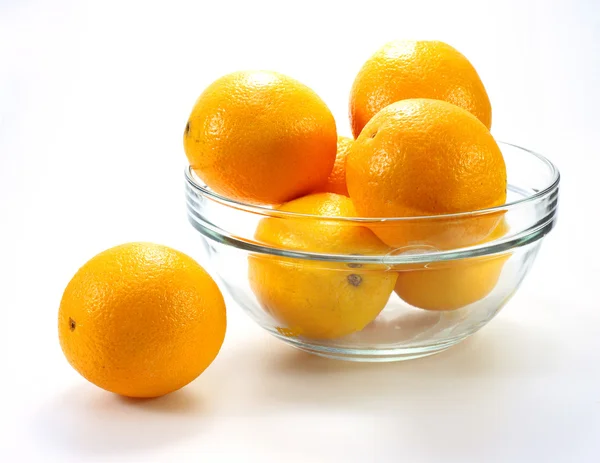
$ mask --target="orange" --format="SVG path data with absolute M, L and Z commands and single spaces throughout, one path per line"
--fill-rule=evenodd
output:
M 89 260 L 75 275 L 66 288 L 61 301 L 58 320 L 60 345 L 69 363 L 89 381 L 106 390 L 129 397 L 155 397 L 177 390 L 192 381 L 205 370 L 217 355 L 224 339 L 226 324 L 226 315 L 223 297 L 216 284 L 200 265 L 184 254 L 168 247 L 147 243 L 129 243 L 106 250 Z
M 360 216 L 371 217 L 413 217 L 460 213 L 479 210 L 504 204 L 506 197 L 507 173 L 502 153 L 489 131 L 475 116 L 463 109 L 444 101 L 427 99 L 409 99 L 391 104 L 379 112 L 365 127 L 352 146 L 347 158 L 346 169 L 348 191 Z M 501 212 L 493 214 L 422 220 L 390 221 L 373 224 L 372 229 L 387 245 L 397 248 L 414 245 L 429 245 L 439 249 L 445 249 L 469 246 L 486 238 L 497 224 L 501 216 Z
M 406 302 L 416 307 L 431 310 L 452 310 L 459 309 L 482 299 L 492 292 L 497 284 L 504 265 L 511 254 L 498 255 L 457 260 L 432 264 L 418 270 L 400 271 L 395 289 L 398 296 Z M 497 239 L 504 235 L 507 230 L 506 222 L 502 221 L 486 241 Z
M 279 332 L 319 339 L 337 338 L 361 330 L 375 318 L 385 306 L 393 290 L 398 274 L 379 266 L 296 259 L 256 255 L 249 258 L 249 280 L 252 289 L 262 307 L 284 326 L 279 328 Z M 356 213 L 351 200 L 346 196 L 329 193 L 320 193 L 303 197 L 283 205 L 277 210 L 312 215 L 308 217 L 280 218 L 269 218 L 261 220 L 256 232 L 256 239 L 273 247 L 309 252 L 341 254 L 378 255 L 387 253 L 388 248 L 367 228 L 335 219 L 341 217 L 354 217 Z M 315 215 L 325 217 L 318 220 Z
M 279 204 L 315 190 L 325 183 L 335 161 L 337 136 L 334 118 L 325 103 L 310 88 L 287 76 L 269 71 L 242 71 L 223 76 L 210 85 L 197 100 L 185 128 L 184 137 L 184 148 L 192 169 L 213 191 L 231 198 L 252 203 Z
M 338 136 L 337 147 L 337 153 L 335 162 L 332 170 L 325 184 L 322 189 L 322 191 L 334 193 L 348 196 L 348 192 L 346 184 L 346 157 L 350 147 L 354 140 L 351 138 L 343 136 Z
M 355 79 L 350 95 L 350 115 L 353 132 L 356 138 L 368 121 L 378 112 L 386 106 L 397 101 L 413 98 L 426 98 L 444 100 L 461 107 L 475 115 L 486 127 L 491 128 L 491 107 L 487 93 L 475 69 L 464 56 L 448 44 L 438 41 L 406 41 L 389 42 L 368 59 Z

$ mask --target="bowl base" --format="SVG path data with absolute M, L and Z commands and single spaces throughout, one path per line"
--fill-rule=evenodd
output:
M 440 353 L 464 340 L 467 336 L 449 341 L 441 343 L 423 346 L 415 347 L 363 348 L 363 349 L 327 346 L 305 341 L 299 338 L 293 338 L 287 337 L 275 332 L 270 333 L 293 347 L 308 353 L 327 358 L 339 360 L 358 362 L 394 362 L 415 359 L 430 356 Z

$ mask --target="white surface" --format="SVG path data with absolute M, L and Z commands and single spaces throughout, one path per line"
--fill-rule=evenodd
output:
M 600 462 L 600 328 L 598 226 L 598 186 L 600 175 L 597 135 L 600 122 L 600 5 L 595 1 L 396 2 L 225 2 L 112 2 L 1 0 L 0 5 L 0 289 L 0 461 L 70 461 L 347 462 Z M 401 364 L 369 365 L 339 363 L 303 355 L 273 340 L 229 303 L 229 328 L 223 350 L 212 366 L 192 385 L 163 399 L 139 402 L 121 399 L 88 384 L 65 362 L 57 340 L 56 316 L 62 290 L 76 269 L 99 250 L 134 239 L 162 242 L 199 257 L 198 240 L 184 219 L 182 130 L 194 100 L 206 85 L 225 72 L 243 68 L 273 68 L 311 85 L 330 104 L 342 132 L 348 132 L 346 113 L 348 88 L 363 60 L 386 40 L 400 38 L 439 38 L 461 49 L 477 67 L 492 98 L 495 136 L 546 153 L 564 174 L 559 226 L 546 240 L 537 262 L 518 294 L 491 324 L 469 340 L 439 356 Z

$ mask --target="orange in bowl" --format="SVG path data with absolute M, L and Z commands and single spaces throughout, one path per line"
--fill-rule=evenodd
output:
M 426 98 L 443 100 L 459 106 L 475 115 L 486 127 L 491 128 L 491 105 L 486 91 L 480 78 L 475 69 L 465 56 L 446 43 L 438 41 L 423 41 L 406 40 L 391 42 L 385 45 L 367 60 L 356 77 L 351 91 L 350 102 L 350 117 L 354 136 L 357 137 L 370 119 L 382 109 L 390 104 L 401 100 L 415 98 Z
M 268 71 L 242 71 L 226 75 L 213 82 L 200 96 L 195 104 L 184 131 L 184 148 L 191 167 L 204 182 L 217 193 L 241 201 L 258 204 L 279 204 L 316 190 L 326 182 L 335 162 L 337 136 L 334 118 L 325 103 L 311 89 L 294 79 L 279 73 Z
M 186 155 L 193 170 L 214 191 L 227 197 L 255 204 L 279 204 L 315 190 L 325 183 L 335 161 L 337 136 L 335 122 L 329 109 L 317 94 L 305 85 L 290 77 L 272 71 L 239 71 L 222 77 L 211 84 L 198 98 L 186 125 L 183 140 Z
M 251 255 L 249 259 L 249 279 L 251 288 L 262 307 L 284 326 L 279 328 L 289 333 L 315 339 L 335 339 L 361 330 L 379 314 L 392 294 L 397 277 L 396 273 L 380 266 L 351 264 L 287 258 L 271 256 Z M 367 227 L 335 220 L 341 217 L 354 217 L 356 213 L 350 198 L 332 193 L 320 193 L 306 196 L 280 206 L 277 211 L 311 215 L 285 219 L 273 217 L 264 219 L 260 222 L 256 232 L 256 240 L 278 248 L 306 252 L 363 255 L 384 255 L 388 249 Z
M 365 127 L 350 149 L 346 164 L 346 176 L 348 191 L 360 216 L 385 218 L 412 217 L 416 220 L 396 221 L 384 221 L 371 228 L 386 244 L 396 249 L 414 245 L 428 245 L 438 249 L 450 249 L 472 245 L 485 239 L 498 224 L 502 213 L 470 217 L 446 217 L 447 215 L 481 210 L 504 204 L 506 199 L 507 177 L 505 162 L 499 147 L 485 125 L 469 112 L 445 101 L 428 99 L 408 99 L 391 104 L 379 112 Z M 424 216 L 440 216 L 439 220 L 417 220 Z
M 399 271 L 395 291 L 402 300 L 418 308 L 430 310 L 456 310 L 478 301 L 490 294 L 497 284 L 504 265 L 509 258 L 511 254 L 501 254 L 482 257 L 469 258 L 458 260 L 432 263 L 419 269 L 409 268 Z M 506 223 L 503 219 L 498 226 L 484 242 L 488 242 L 502 237 L 508 230 Z
M 338 135 L 336 159 L 332 170 L 325 184 L 321 190 L 327 192 L 348 196 L 348 192 L 346 182 L 346 160 L 348 152 L 354 141 L 352 138 Z

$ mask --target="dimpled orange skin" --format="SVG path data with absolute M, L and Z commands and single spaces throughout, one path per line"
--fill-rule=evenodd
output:
M 397 277 L 396 272 L 386 271 L 372 266 L 281 258 L 272 256 L 251 256 L 249 260 L 249 277 L 250 285 L 261 306 L 277 320 L 285 325 L 285 332 L 317 339 L 333 339 L 361 330 L 375 318 L 385 306 L 393 290 Z M 310 218 L 286 219 L 267 218 L 260 221 L 256 234 L 256 240 L 270 245 L 294 250 L 341 254 L 383 255 L 389 250 L 369 229 L 352 224 Z M 285 204 L 278 209 L 282 211 L 331 217 L 354 217 L 356 213 L 351 200 L 346 196 L 329 193 L 321 193 L 303 197 Z
M 335 162 L 332 170 L 326 182 L 321 191 L 334 193 L 346 196 L 348 196 L 348 192 L 346 184 L 346 158 L 350 147 L 354 141 L 352 138 L 343 136 L 338 136 L 337 147 L 337 153 Z
M 215 358 L 223 342 L 226 328 L 226 316 L 224 300 L 216 284 L 203 268 L 188 256 L 168 247 L 149 243 L 129 243 L 106 250 L 90 259 L 75 275 L 69 283 L 62 297 L 58 316 L 60 344 L 67 360 L 82 376 L 103 389 L 125 396 L 143 398 L 161 396 L 185 386 L 203 372 Z
M 311 89 L 292 78 L 271 71 L 240 71 L 219 78 L 204 91 L 196 102 L 184 131 L 184 148 L 192 169 L 214 191 L 230 198 L 257 204 L 279 204 L 315 190 L 325 183 L 335 161 L 337 136 L 335 121 L 328 107 Z
M 463 109 L 444 101 L 425 99 L 409 99 L 391 104 L 378 113 L 367 125 L 353 144 L 347 157 L 346 170 L 348 191 L 360 216 L 371 217 L 407 217 L 430 216 L 474 211 L 504 204 L 506 197 L 507 176 L 503 155 L 487 128 L 474 116 Z M 449 249 L 471 245 L 485 239 L 497 225 L 501 217 L 501 212 L 483 217 L 467 217 L 448 220 L 407 221 L 403 223 L 385 222 L 370 227 L 389 246 L 399 248 L 411 245 L 429 245 L 439 249 Z
M 358 74 L 352 87 L 350 101 L 350 116 L 353 133 L 356 138 L 368 121 L 384 107 L 396 101 L 413 98 L 426 98 L 444 100 L 459 106 L 472 113 L 489 129 L 492 121 L 490 101 L 482 82 L 473 66 L 462 54 L 448 44 L 438 41 L 406 41 L 393 41 L 385 45 L 367 60 Z
M 430 264 L 425 268 L 415 270 L 399 271 L 395 291 L 402 300 L 418 308 L 429 310 L 456 310 L 478 301 L 490 294 L 497 284 L 504 265 L 511 254 L 501 254 L 499 255 L 473 258 Z M 509 229 L 503 219 L 485 242 L 503 237 Z

